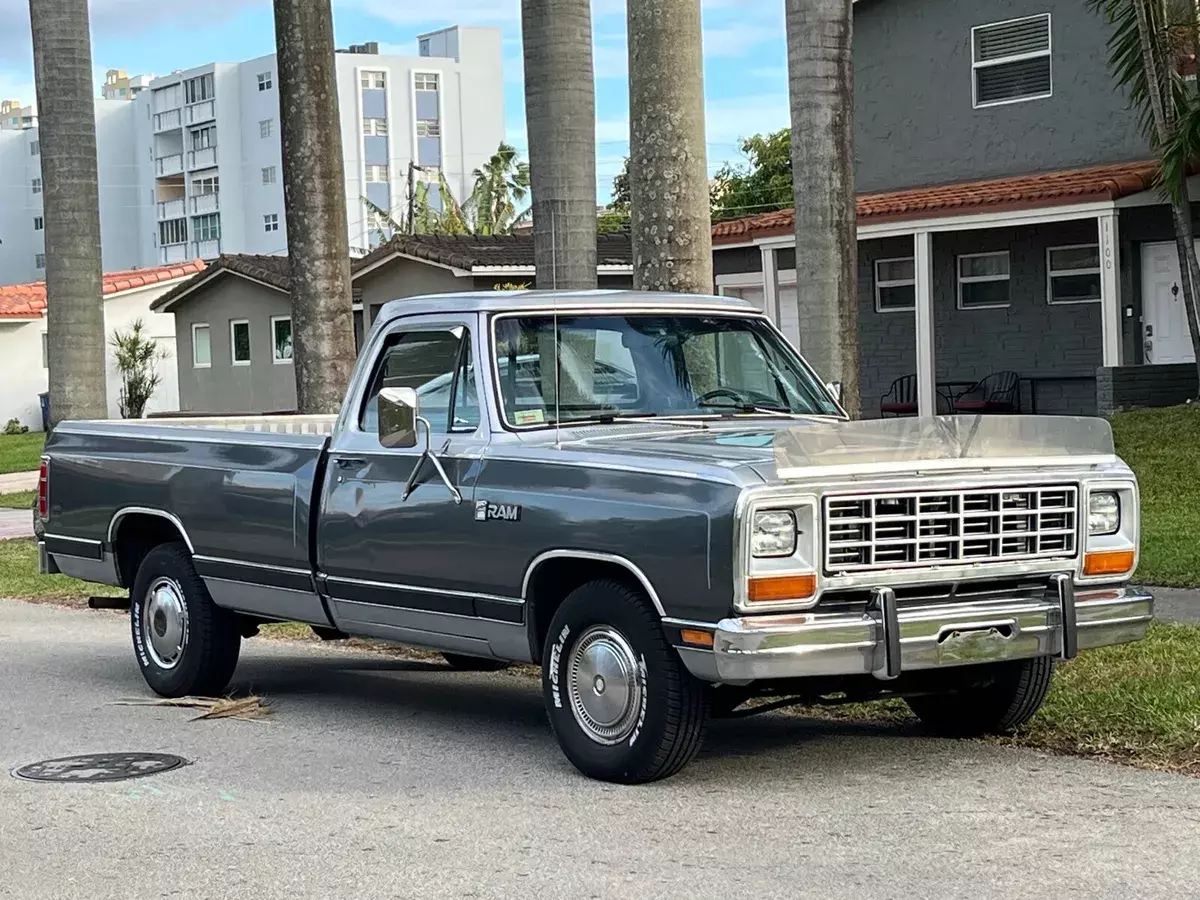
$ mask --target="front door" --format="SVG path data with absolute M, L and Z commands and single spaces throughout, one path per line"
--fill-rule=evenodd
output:
M 1181 284 L 1177 249 L 1175 243 L 1143 244 L 1142 259 L 1143 345 L 1146 364 L 1192 363 L 1195 359 L 1187 320 L 1185 302 Z M 1200 240 L 1196 244 L 1200 253 Z
M 399 319 L 367 349 L 377 360 L 364 388 L 348 400 L 356 406 L 348 412 L 331 450 L 318 534 L 319 564 L 335 621 L 345 631 L 463 652 L 487 653 L 486 630 L 475 627 L 481 611 L 471 588 L 470 559 L 477 528 L 474 521 L 473 483 L 487 435 L 480 409 L 477 372 L 481 371 L 479 345 L 473 334 L 477 317 L 425 317 Z M 421 417 L 429 426 L 419 426 L 417 446 L 410 449 L 384 449 L 377 434 L 378 394 L 383 387 L 409 387 L 417 390 Z M 426 445 L 426 429 L 431 451 L 440 461 L 451 483 L 447 486 L 431 461 L 421 462 L 415 488 L 405 497 L 406 484 Z M 513 615 L 520 620 L 520 607 L 514 603 Z

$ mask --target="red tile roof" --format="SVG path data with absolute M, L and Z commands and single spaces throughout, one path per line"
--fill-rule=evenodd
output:
M 1150 189 L 1154 185 L 1157 169 L 1155 162 L 1140 161 L 1121 164 L 870 194 L 857 196 L 857 217 L 860 224 L 1053 206 L 1100 200 L 1113 200 Z M 738 243 L 756 238 L 790 234 L 794 228 L 794 210 L 784 210 L 719 222 L 713 225 L 713 239 L 716 244 Z
M 103 274 L 103 295 L 107 296 L 178 279 L 199 273 L 204 270 L 205 264 L 201 259 L 174 265 L 112 272 Z M 0 318 L 28 318 L 42 315 L 46 308 L 46 290 L 45 281 L 26 284 L 0 286 Z

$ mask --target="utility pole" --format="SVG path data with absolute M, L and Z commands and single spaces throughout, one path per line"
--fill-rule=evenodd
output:
M 348 225 L 330 0 L 274 0 L 286 220 L 288 235 L 295 375 L 298 410 L 302 414 L 337 413 L 348 385 L 356 357 L 351 294 Z
M 102 419 L 107 417 L 104 329 L 95 110 L 87 0 L 30 0 L 30 7 L 39 121 L 39 145 L 43 186 L 47 305 L 47 346 L 51 425 L 67 419 Z

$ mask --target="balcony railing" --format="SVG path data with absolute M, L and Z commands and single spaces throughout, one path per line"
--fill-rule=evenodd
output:
M 215 118 L 215 102 L 212 100 L 209 100 L 190 105 L 186 109 L 186 120 L 189 125 L 193 125 L 203 122 L 209 121 Z
M 160 221 L 165 220 L 182 218 L 185 214 L 185 203 L 183 198 L 182 198 L 157 203 L 158 215 Z
M 200 214 L 213 213 L 219 210 L 218 194 L 214 192 L 190 197 L 191 214 L 195 215 Z
M 178 108 L 164 113 L 159 113 L 154 116 L 154 130 L 156 133 L 181 127 L 182 121 L 181 112 Z
M 217 152 L 216 147 L 210 147 L 205 149 L 189 151 L 188 156 L 188 169 L 193 170 L 201 168 L 206 168 L 215 166 L 217 161 Z
M 218 238 L 217 240 L 200 241 L 195 243 L 195 256 L 201 259 L 208 260 L 214 259 L 220 256 L 220 242 Z
M 183 171 L 183 154 L 174 154 L 156 159 L 156 170 L 158 176 L 164 176 L 177 174 Z
M 159 249 L 160 264 L 166 265 L 186 261 L 188 257 L 187 251 L 188 247 L 186 243 L 173 244 L 161 246 Z

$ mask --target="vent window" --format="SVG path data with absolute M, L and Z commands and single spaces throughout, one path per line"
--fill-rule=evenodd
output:
M 1051 36 L 1051 16 L 1046 14 L 972 28 L 972 49 L 974 106 L 979 107 L 1044 98 L 1052 95 Z

